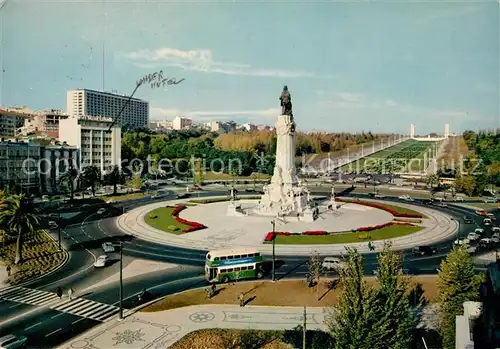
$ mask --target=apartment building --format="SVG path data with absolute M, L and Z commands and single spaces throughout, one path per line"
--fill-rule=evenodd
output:
M 114 166 L 121 166 L 121 129 L 119 125 L 115 123 L 109 131 L 109 128 L 113 121 L 113 118 L 102 117 L 98 116 L 72 116 L 67 119 L 60 120 L 59 129 L 59 139 L 65 141 L 69 144 L 78 148 L 79 152 L 78 157 L 82 166 L 94 165 L 101 169 L 103 173 L 109 170 Z
M 67 92 L 67 113 L 71 115 L 84 116 L 101 116 L 114 118 L 120 115 L 118 122 L 122 128 L 148 128 L 149 124 L 149 102 L 135 98 L 131 98 L 129 102 L 129 96 L 128 96 L 86 89 L 78 89 Z M 125 104 L 126 106 L 122 113 L 120 114 L 121 109 Z
M 30 141 L 10 140 L 0 139 L 0 186 L 4 191 L 7 187 L 15 190 L 15 191 L 29 194 L 38 192 L 40 179 L 39 175 L 38 166 L 40 158 L 40 145 Z
M 177 116 L 173 119 L 172 124 L 172 128 L 175 130 L 181 130 L 190 128 L 193 124 L 192 120 L 190 119 Z
M 27 116 L 28 109 L 24 107 L 19 108 L 8 108 L 6 109 L 0 108 L 0 136 L 7 137 L 16 137 L 18 129 L 23 126 L 24 120 Z
M 59 121 L 62 119 L 67 119 L 69 115 L 57 109 L 45 109 L 47 110 L 38 111 L 33 113 L 32 117 L 26 118 L 24 122 L 24 126 L 20 130 L 20 135 L 25 136 L 36 134 L 41 135 L 52 138 L 57 138 L 59 133 Z

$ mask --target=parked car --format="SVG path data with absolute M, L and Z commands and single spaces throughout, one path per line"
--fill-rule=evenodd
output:
M 454 199 L 454 201 L 464 201 L 464 198 L 460 196 L 456 196 Z
M 386 198 L 386 196 L 381 194 L 377 194 L 373 197 L 378 198 L 382 199 L 380 198 Z
M 484 229 L 480 228 L 476 228 L 474 231 L 474 233 L 480 234 L 484 234 Z
M 484 198 L 483 201 L 485 203 L 496 203 L 497 201 L 497 199 L 495 198 Z
M 466 216 L 464 216 L 463 219 L 465 224 L 473 224 L 474 222 L 470 217 Z
M 203 190 L 200 186 L 196 185 L 195 185 L 191 187 L 190 190 L 197 191 L 201 191 Z
M 492 222 L 490 218 L 487 218 L 483 219 L 483 224 L 486 226 L 491 226 L 492 224 Z
M 483 247 L 484 248 L 489 248 L 493 247 L 495 243 L 492 239 L 488 238 L 482 238 L 479 242 L 479 246 Z
M 110 242 L 104 242 L 102 245 L 103 251 L 107 253 L 110 253 L 115 251 L 115 249 L 114 245 Z
M 54 221 L 49 221 L 49 224 L 48 222 L 50 229 L 54 229 L 58 228 L 58 226 L 56 222 Z
M 499 232 L 494 233 L 491 238 L 491 239 L 495 244 L 499 244 L 500 242 L 500 230 L 499 228 Z
M 500 233 L 500 227 L 495 227 L 497 226 L 493 227 L 492 228 L 492 232 L 495 233 Z
M 493 213 L 489 212 L 488 214 L 487 212 L 487 217 L 491 219 L 492 220 L 496 220 L 496 217 Z
M 94 264 L 94 267 L 98 268 L 100 267 L 104 267 L 108 265 L 110 261 L 110 257 L 106 255 L 102 255 L 100 256 L 99 256 Z
M 189 198 L 191 195 L 188 193 L 183 193 L 178 195 L 177 194 L 176 199 L 180 199 Z
M 469 239 L 471 241 L 476 241 L 480 239 L 481 239 L 481 235 L 475 232 L 473 232 L 468 234 L 467 239 Z
M 487 212 L 484 210 L 477 210 L 474 212 L 478 215 L 482 216 L 486 216 L 488 212 Z
M 18 337 L 14 335 L 10 334 L 0 338 L 0 349 L 10 349 L 19 348 L 23 346 L 26 342 L 27 341 L 27 337 L 21 336 Z
M 465 239 L 457 239 L 454 241 L 454 245 L 458 246 L 467 245 L 471 242 L 470 241 L 468 238 L 463 238 Z
M 246 190 L 245 188 L 245 192 L 255 192 L 256 190 L 251 188 L 247 188 Z
M 401 195 L 403 196 L 399 196 L 398 199 L 408 201 L 414 201 L 413 198 L 409 197 L 411 196 L 405 195 Z
M 100 208 L 97 212 L 97 214 L 101 215 L 105 213 L 106 211 L 106 209 L 104 208 Z
M 336 257 L 325 257 L 322 263 L 322 268 L 323 268 L 328 271 L 333 271 L 342 266 L 342 262 L 343 263 L 341 259 Z
M 426 246 L 420 246 L 412 249 L 412 253 L 415 255 L 421 256 L 430 255 L 436 254 L 438 251 L 436 247 Z

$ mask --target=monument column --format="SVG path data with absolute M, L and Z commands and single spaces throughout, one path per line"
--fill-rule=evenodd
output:
M 273 180 L 280 180 L 279 178 L 274 178 L 275 176 L 279 176 L 281 174 L 281 182 L 285 184 L 293 184 L 297 183 L 295 163 L 295 141 L 294 137 L 295 133 L 295 124 L 291 115 L 280 115 L 276 124 L 277 143 L 276 164 L 275 166 L 280 168 L 280 171 L 275 171 L 273 176 Z

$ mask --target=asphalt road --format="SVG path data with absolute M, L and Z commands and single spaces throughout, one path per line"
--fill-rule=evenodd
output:
M 156 298 L 193 288 L 206 285 L 203 275 L 203 268 L 206 251 L 194 250 L 162 245 L 123 235 L 116 226 L 114 217 L 122 213 L 124 205 L 126 210 L 153 201 L 147 198 L 130 202 L 117 203 L 103 216 L 90 212 L 78 222 L 71 221 L 62 229 L 63 245 L 71 251 L 68 263 L 58 271 L 41 279 L 29 283 L 20 288 L 0 291 L 0 336 L 11 333 L 28 337 L 28 347 L 37 348 L 50 348 L 56 346 L 117 315 L 119 311 L 119 282 L 112 282 L 100 287 L 85 291 L 101 281 L 119 272 L 119 253 L 110 254 L 114 262 L 106 268 L 93 268 L 94 259 L 103 253 L 101 246 L 104 241 L 123 242 L 123 261 L 124 267 L 136 258 L 152 260 L 175 264 L 177 267 L 125 279 L 123 286 L 123 308 L 130 309 L 140 305 L 137 296 L 145 288 Z M 433 274 L 452 246 L 452 240 L 435 245 L 438 249 L 437 255 L 422 257 L 413 257 L 410 251 L 405 251 L 404 268 L 411 274 Z M 280 256 L 278 245 L 276 251 L 276 278 L 306 278 L 308 257 Z M 435 207 L 451 215 L 461 223 L 458 236 L 464 237 L 476 227 L 484 227 L 487 234 L 491 229 L 482 225 L 482 217 L 476 216 L 472 210 L 449 205 L 449 207 Z M 75 289 L 77 298 L 69 302 L 64 295 L 62 306 L 55 293 L 58 287 Z M 372 274 L 376 267 L 376 253 L 364 254 L 365 274 Z M 462 218 L 466 214 L 474 220 L 474 224 L 463 224 Z M 203 192 L 193 196 L 203 197 L 221 193 Z M 387 197 L 386 201 L 400 201 Z M 358 197 L 367 197 L 364 195 L 350 195 Z M 422 204 L 417 201 L 411 204 Z M 326 192 L 314 194 L 330 194 Z

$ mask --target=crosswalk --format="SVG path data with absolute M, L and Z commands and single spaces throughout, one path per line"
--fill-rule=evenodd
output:
M 0 293 L 0 299 L 33 305 L 42 306 L 56 301 L 60 298 L 56 294 L 51 292 L 43 291 L 21 287 L 14 287 L 16 286 L 1 290 Z
M 67 313 L 85 318 L 103 322 L 115 315 L 119 312 L 119 308 L 115 306 L 94 301 L 83 298 L 74 298 L 71 300 L 67 299 L 61 300 L 55 293 L 51 292 L 32 289 L 14 286 L 0 290 L 0 300 L 5 300 L 20 303 L 28 304 L 36 306 L 47 306 L 51 309 L 64 313 Z
M 94 301 L 82 298 L 75 298 L 50 307 L 50 308 L 61 312 L 68 313 L 78 316 L 103 322 L 109 318 L 115 315 L 119 312 L 119 308 L 115 306 L 101 303 Z

